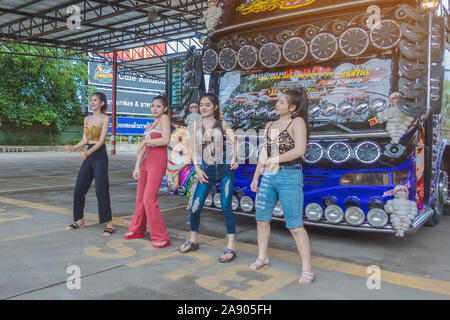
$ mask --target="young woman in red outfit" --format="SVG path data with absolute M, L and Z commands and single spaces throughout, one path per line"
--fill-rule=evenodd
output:
M 151 110 L 155 121 L 147 126 L 144 135 L 143 140 L 138 149 L 138 153 L 135 168 L 133 174 L 133 178 L 138 181 L 136 200 L 136 208 L 128 231 L 123 238 L 128 239 L 143 238 L 146 230 L 146 223 L 148 222 L 151 239 L 155 248 L 163 248 L 170 245 L 170 240 L 168 231 L 163 219 L 158 203 L 158 193 L 167 168 L 168 155 L 167 154 L 167 147 L 170 141 L 170 126 L 169 109 L 166 97 L 161 95 L 154 98 L 152 102 Z

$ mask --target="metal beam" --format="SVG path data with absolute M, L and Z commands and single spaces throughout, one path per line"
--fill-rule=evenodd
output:
M 37 14 L 38 16 L 43 15 L 42 19 L 43 23 L 38 25 L 36 22 L 36 18 L 30 18 L 30 25 L 34 23 L 40 32 L 36 34 L 32 34 L 35 27 L 26 28 L 21 22 L 19 25 L 20 27 L 24 26 L 24 30 L 18 29 L 20 30 L 12 33 L 13 34 L 22 34 L 22 32 L 26 32 L 29 35 L 23 36 L 18 36 L 15 40 L 11 40 L 5 42 L 10 43 L 22 42 L 29 39 L 37 37 L 42 37 L 46 35 L 63 31 L 67 30 L 67 27 L 65 23 L 66 19 L 65 15 L 60 12 L 61 9 L 57 9 L 54 13 L 55 14 L 55 18 L 50 18 L 40 13 Z M 146 8 L 152 4 L 147 3 L 145 4 L 136 4 L 136 6 L 128 7 L 122 10 L 118 9 L 117 11 L 104 15 L 100 12 L 96 17 L 89 19 L 83 21 L 83 24 L 88 24 L 106 19 L 130 12 L 139 9 Z M 104 6 L 98 6 L 87 12 L 85 10 L 83 13 L 85 17 L 88 12 L 94 12 L 98 9 L 102 9 Z M 60 20 L 56 18 L 59 15 L 64 21 L 64 26 L 58 27 L 58 20 Z M 51 27 L 49 30 L 45 31 L 46 25 Z M 87 5 L 89 1 L 88 0 L 84 0 L 84 4 Z M 80 2 L 79 0 L 71 2 L 76 4 Z M 113 4 L 110 5 L 112 8 Z M 2 27 L 0 25 L 0 30 Z M 11 32 L 8 33 L 11 35 Z

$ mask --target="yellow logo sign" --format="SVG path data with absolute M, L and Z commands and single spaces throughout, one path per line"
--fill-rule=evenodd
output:
M 113 76 L 112 72 L 112 68 L 107 66 L 104 66 L 100 64 L 98 64 L 95 72 L 94 79 L 96 79 L 101 82 L 106 83 L 108 83 L 112 81 Z
M 254 13 L 270 11 L 277 9 L 292 9 L 311 4 L 316 0 L 255 0 L 254 2 L 248 3 L 243 4 L 236 8 L 236 11 L 240 12 L 243 16 L 250 13 Z

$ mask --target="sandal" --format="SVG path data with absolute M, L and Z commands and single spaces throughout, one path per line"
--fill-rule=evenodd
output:
M 302 271 L 301 275 L 299 280 L 303 279 L 309 281 L 304 283 L 298 281 L 303 284 L 308 284 L 313 282 L 315 278 L 315 274 L 311 272 Z
M 185 248 L 189 246 L 189 249 L 183 251 L 182 252 L 181 247 L 179 251 L 182 253 L 186 253 L 191 251 L 195 251 L 199 249 L 199 245 L 198 243 L 194 243 L 188 240 L 183 245 Z
M 66 229 L 69 230 L 81 229 L 85 227 L 85 226 L 83 223 L 81 226 L 76 223 L 78 222 L 74 222 L 74 223 L 68 226 L 69 227 L 72 229 Z
M 265 263 L 262 259 L 258 258 L 257 258 L 255 262 L 253 264 L 249 265 L 249 267 L 250 269 L 255 271 L 266 266 L 269 266 L 269 262 Z M 254 266 L 254 268 L 251 267 Z
M 231 249 L 227 248 L 226 247 L 223 251 L 223 255 L 230 254 L 233 256 L 231 258 L 227 259 L 226 259 L 219 257 L 219 262 L 223 263 L 227 263 L 230 262 L 236 258 L 236 252 Z
M 166 241 L 159 242 L 155 244 L 156 243 L 152 243 L 152 246 L 155 248 L 164 248 L 168 246 L 170 246 L 171 242 L 170 240 L 166 240 Z
M 125 234 L 123 238 L 126 239 L 145 238 L 144 237 L 146 236 L 142 233 L 136 233 L 128 232 L 132 234 Z
M 104 233 L 108 233 L 110 235 L 102 235 L 104 236 L 108 236 L 112 235 L 115 231 L 115 229 L 113 228 L 105 228 L 104 231 Z

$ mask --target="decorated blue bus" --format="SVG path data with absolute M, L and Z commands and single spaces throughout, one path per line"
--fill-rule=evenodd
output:
M 284 91 L 294 87 L 307 88 L 309 100 L 309 134 L 306 152 L 302 157 L 304 180 L 304 224 L 323 227 L 392 233 L 401 236 L 413 232 L 425 224 L 435 226 L 449 206 L 448 179 L 450 163 L 450 150 L 443 129 L 448 117 L 448 92 L 444 89 L 448 28 L 447 8 L 438 1 L 424 1 L 278 0 L 209 0 L 205 18 L 208 31 L 201 58 L 203 71 L 211 76 L 208 91 L 219 95 L 222 117 L 231 124 L 239 140 L 239 168 L 236 172 L 236 178 L 233 208 L 236 213 L 252 216 L 255 211 L 255 194 L 250 189 L 257 158 L 263 144 L 263 130 L 267 122 L 276 119 L 275 103 Z M 220 209 L 220 185 L 208 197 L 204 206 L 214 209 Z M 272 217 L 283 221 L 283 209 L 278 203 Z M 185 194 L 190 185 L 186 184 L 182 189 Z

